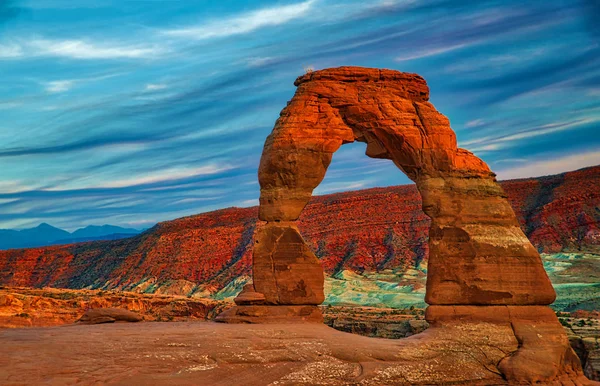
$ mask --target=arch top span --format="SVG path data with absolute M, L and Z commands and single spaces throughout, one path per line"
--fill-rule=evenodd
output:
M 296 220 L 317 186 L 322 180 L 334 154 L 342 144 L 358 141 L 367 143 L 366 155 L 373 158 L 391 159 L 412 181 L 440 176 L 489 177 L 494 176 L 485 163 L 466 150 L 458 148 L 455 134 L 450 127 L 448 119 L 436 110 L 429 100 L 429 89 L 424 79 L 419 75 L 389 70 L 349 67 L 341 67 L 308 73 L 298 78 L 295 83 L 298 88 L 293 98 L 282 111 L 273 131 L 265 143 L 259 170 L 259 181 L 261 185 L 261 199 L 260 218 L 267 221 Z

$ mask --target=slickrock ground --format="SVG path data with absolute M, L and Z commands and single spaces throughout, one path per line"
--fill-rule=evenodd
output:
M 518 341 L 504 338 L 511 335 L 490 324 L 482 323 L 474 325 L 466 323 L 437 330 L 430 329 L 421 334 L 400 340 L 376 339 L 340 332 L 323 325 L 232 325 L 197 322 L 183 323 L 145 323 L 0 330 L 0 379 L 5 386 L 41 384 L 54 385 L 147 385 L 345 385 L 460 384 L 497 385 L 506 384 L 495 366 L 503 358 L 518 347 Z
M 143 295 L 105 291 L 10 288 L 2 288 L 0 292 L 0 328 L 10 328 L 38 326 L 62 326 L 66 328 L 78 319 L 89 308 L 104 310 L 97 307 L 118 307 L 135 311 L 143 316 L 146 321 L 179 321 L 180 323 L 162 323 L 172 327 L 148 327 L 148 323 L 135 323 L 140 330 L 154 335 L 159 340 L 166 331 L 176 331 L 179 327 L 188 332 L 190 322 L 212 319 L 223 309 L 230 307 L 231 303 L 158 295 Z M 365 336 L 396 339 L 418 334 L 427 328 L 423 309 L 387 309 L 367 307 L 326 307 L 322 307 L 326 324 L 338 330 Z M 600 347 L 598 340 L 600 335 L 599 314 L 579 311 L 573 314 L 561 313 L 560 319 L 569 334 L 572 346 L 581 358 L 586 375 L 591 379 L 600 379 Z M 76 369 L 80 349 L 63 345 L 51 346 L 59 341 L 40 346 L 50 358 L 57 354 L 51 350 L 63 351 L 55 362 L 45 359 L 47 367 L 40 368 L 39 374 L 55 379 L 55 384 L 63 384 L 61 376 L 53 373 L 63 360 L 73 364 L 74 377 L 78 379 L 84 376 L 86 369 Z M 10 340 L 18 336 L 28 336 L 32 341 L 28 349 L 34 349 L 33 339 L 46 340 L 47 336 L 55 334 L 54 329 L 27 328 L 17 334 L 0 332 L 0 346 L 6 344 L 16 345 Z M 169 361 L 163 370 L 167 371 L 174 357 L 171 348 L 166 352 L 158 346 L 148 346 L 149 356 L 145 361 Z M 108 356 L 128 355 L 120 352 L 122 343 L 103 346 L 101 352 Z M 98 332 L 114 334 L 114 338 L 127 343 L 129 332 L 122 337 L 122 329 L 116 330 L 85 330 L 93 335 Z M 59 334 L 68 342 L 84 338 L 70 335 L 83 330 L 69 329 Z M 256 326 L 241 325 L 237 335 L 244 335 L 247 328 L 251 336 Z M 83 345 L 96 355 L 97 348 L 85 345 L 95 344 L 93 339 Z M 175 343 L 171 347 L 187 347 L 186 350 L 192 350 L 190 343 Z M 188 372 L 194 373 L 206 370 L 203 366 L 212 367 L 205 363 Z M 217 328 L 210 336 L 218 335 L 220 324 L 209 323 L 210 328 Z M 4 363 L 0 358 L 0 369 L 5 362 L 17 360 L 11 353 Z M 108 373 L 100 382 L 106 382 L 117 375 Z M 264 353 L 260 350 L 253 354 L 239 353 L 253 358 Z M 329 358 L 336 370 L 341 365 L 337 360 Z M 35 378 L 29 378 L 24 384 L 42 382 Z M 353 340 L 345 335 L 343 340 L 352 346 Z M 206 362 L 202 352 L 194 355 Z M 83 385 L 92 383 L 89 378 L 84 378 Z M 225 347 L 230 343 L 222 342 L 218 347 Z M 343 364 L 349 369 L 357 364 Z M 321 361 L 310 366 L 322 366 Z M 251 338 L 240 338 L 241 343 Z M 0 381 L 5 374 L 0 370 Z M 215 354 L 220 352 L 221 348 L 216 348 Z M 64 384 L 75 383 L 72 379 Z M 296 362 L 292 368 L 299 367 Z M 30 360 L 22 357 L 23 362 Z M 4 352 L 0 348 L 0 357 Z
M 361 307 L 322 307 L 326 324 L 338 330 L 371 337 L 394 339 L 399 339 L 419 333 L 426 329 L 428 324 L 424 319 L 422 309 L 393 309 Z M 600 312 L 577 311 L 572 313 L 558 312 L 559 320 L 567 332 L 572 347 L 580 358 L 585 375 L 592 380 L 600 381 Z

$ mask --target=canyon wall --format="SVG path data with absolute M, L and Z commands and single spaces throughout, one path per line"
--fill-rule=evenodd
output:
M 256 226 L 258 209 L 254 208 L 230 208 L 164 222 L 133 238 L 113 241 L 103 241 L 17 250 L 0 251 L 0 286 L 121 289 L 156 293 L 210 295 L 222 289 L 238 277 L 251 274 L 251 259 L 252 235 Z M 421 209 L 421 201 L 414 184 L 333 194 L 312 198 L 299 219 L 298 227 L 328 275 L 350 270 L 358 273 L 383 271 L 387 269 L 404 270 L 428 263 L 427 234 L 429 221 Z M 600 253 L 600 166 L 554 176 L 501 182 L 523 230 L 541 253 L 571 252 Z

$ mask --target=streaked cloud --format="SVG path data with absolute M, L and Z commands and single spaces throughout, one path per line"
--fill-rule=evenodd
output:
M 362 182 L 346 182 L 342 183 L 325 183 L 320 185 L 315 189 L 314 194 L 324 194 L 362 189 L 366 187 L 368 183 Z
M 70 229 L 100 222 L 126 226 L 146 224 L 224 207 L 254 205 L 259 194 L 256 174 L 264 141 L 294 91 L 293 80 L 310 65 L 317 69 L 346 65 L 389 68 L 421 74 L 429 82 L 432 103 L 451 120 L 461 146 L 474 151 L 496 171 L 514 176 L 564 171 L 595 162 L 593 157 L 576 157 L 600 150 L 600 104 L 596 97 L 600 88 L 600 51 L 588 3 L 553 0 L 542 3 L 517 1 L 485 2 L 446 0 L 399 1 L 315 0 L 244 2 L 126 2 L 32 0 L 22 15 L 35 15 L 36 23 L 17 13 L 0 26 L 0 70 L 2 77 L 0 156 L 3 165 L 0 182 L 0 227 L 33 226 L 42 221 Z M 345 144 L 335 155 L 317 194 L 410 182 L 390 161 L 368 159 L 363 143 Z
M 576 129 L 584 125 L 600 123 L 600 115 L 599 117 L 587 118 L 564 122 L 552 123 L 530 128 L 516 132 L 517 133 L 498 136 L 492 136 L 474 139 L 469 141 L 461 142 L 460 145 L 464 147 L 468 147 L 474 151 L 481 150 L 497 150 L 511 142 L 518 141 L 535 137 Z
M 533 176 L 540 176 L 556 174 L 591 166 L 595 166 L 600 164 L 600 151 L 591 151 L 578 154 L 572 154 L 561 157 L 556 157 L 534 160 L 525 165 L 509 169 L 497 170 L 498 179 L 508 179 L 525 178 Z
M 262 28 L 281 25 L 305 16 L 318 0 L 308 0 L 303 2 L 287 5 L 283 5 L 255 10 L 221 19 L 212 20 L 195 26 L 172 29 L 164 31 L 166 35 L 200 40 L 225 37 L 250 33 Z
M 24 52 L 22 47 L 20 45 L 13 43 L 9 43 L 7 44 L 0 44 L 0 61 L 1 59 L 5 59 L 18 58 L 24 56 Z
M 145 86 L 145 90 L 148 91 L 154 91 L 163 90 L 167 88 L 167 85 L 165 84 L 148 84 Z
M 417 50 L 411 53 L 396 57 L 395 60 L 399 62 L 420 59 L 438 55 L 446 53 L 457 50 L 462 48 L 467 47 L 467 44 L 456 44 L 458 45 L 447 47 L 442 47 L 432 48 L 421 50 Z
M 59 81 L 51 81 L 46 83 L 46 91 L 50 92 L 51 93 L 58 93 L 67 91 L 73 87 L 74 83 L 74 81 L 68 80 L 63 80 Z
M 4 43 L 0 42 L 0 59 L 21 58 L 49 57 L 64 58 L 80 60 L 90 60 L 131 59 L 154 58 L 166 53 L 166 49 L 157 45 L 151 46 L 145 45 L 98 42 L 94 42 L 89 40 L 69 39 L 62 40 L 41 38 L 33 38 L 31 39 L 14 41 L 9 43 Z
M 234 167 L 228 166 L 209 165 L 196 168 L 176 168 L 159 171 L 158 172 L 142 173 L 138 176 L 134 178 L 129 178 L 118 180 L 110 181 L 101 185 L 102 188 L 114 188 L 148 184 L 160 182 L 171 181 L 191 177 L 216 174 L 227 171 L 232 169 Z

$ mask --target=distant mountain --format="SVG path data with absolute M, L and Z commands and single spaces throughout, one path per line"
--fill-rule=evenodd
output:
M 87 238 L 85 239 L 102 237 L 107 235 L 124 234 L 137 234 L 141 232 L 138 229 L 118 227 L 120 226 L 107 225 L 97 226 L 91 225 L 84 228 L 79 229 L 75 231 L 71 234 L 71 238 L 75 239 L 78 238 Z
M 37 247 L 61 244 L 69 244 L 77 242 L 104 240 L 115 240 L 134 236 L 142 231 L 131 228 L 125 228 L 111 225 L 91 226 L 79 229 L 71 233 L 62 229 L 54 227 L 46 223 L 42 223 L 36 227 L 20 230 L 0 229 L 0 250 Z

